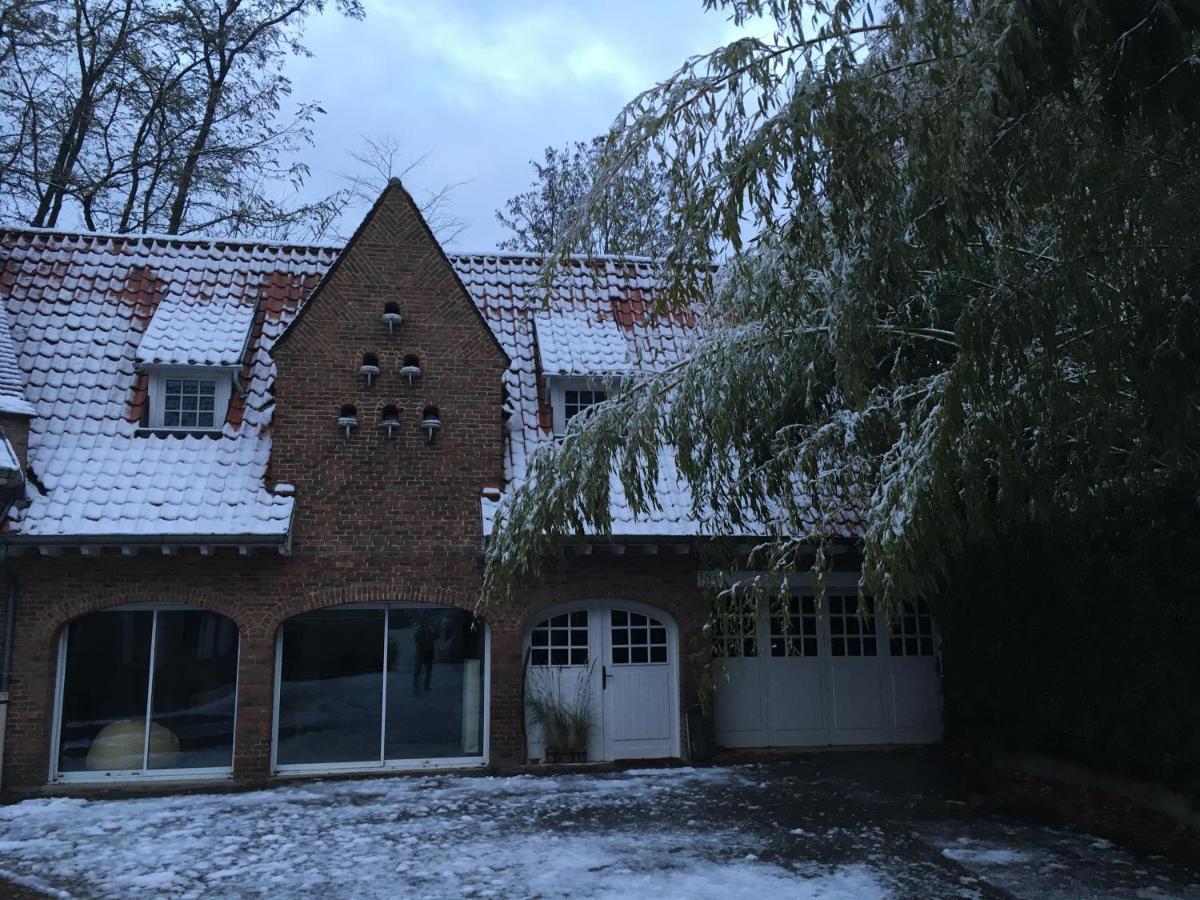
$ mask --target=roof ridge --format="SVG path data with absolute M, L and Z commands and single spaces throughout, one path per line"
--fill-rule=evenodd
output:
M 177 235 L 150 233 L 125 233 L 38 227 L 22 225 L 0 224 L 0 233 L 38 235 L 71 238 L 94 238 L 135 243 L 161 243 L 223 245 L 245 248 L 262 247 L 296 250 L 341 252 L 343 244 L 316 242 L 300 242 L 251 238 L 246 239 L 197 235 Z
M 584 262 L 595 261 L 609 261 L 654 264 L 660 264 L 664 262 L 661 258 L 630 254 L 596 254 L 574 253 L 563 256 L 557 254 L 522 251 L 494 250 L 473 251 L 472 250 L 446 250 L 446 255 L 451 259 L 493 258 L 500 259 L 524 259 L 544 261 L 555 257 Z

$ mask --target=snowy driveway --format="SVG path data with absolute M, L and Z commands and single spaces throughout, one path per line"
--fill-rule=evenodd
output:
M 432 897 L 712 898 L 1009 897 L 1200 897 L 1200 875 L 1125 853 L 1093 837 L 975 816 L 918 779 L 908 784 L 903 770 L 880 755 L 877 777 L 857 777 L 868 761 L 861 754 L 849 769 L 830 753 L 790 762 L 721 768 L 636 770 L 617 774 L 495 777 L 437 776 L 298 784 L 258 792 L 121 800 L 38 799 L 0 808 L 0 871 L 19 883 L 79 897 Z

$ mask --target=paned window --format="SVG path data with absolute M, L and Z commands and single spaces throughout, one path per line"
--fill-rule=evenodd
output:
M 932 617 L 927 603 L 920 601 L 915 604 L 911 603 L 903 604 L 898 618 L 891 623 L 890 650 L 892 656 L 933 656 L 934 652 Z
M 754 657 L 758 656 L 757 635 L 758 605 L 756 598 L 748 596 L 736 596 L 715 612 L 710 622 L 711 640 L 714 657 Z
M 611 613 L 611 637 L 612 661 L 614 665 L 631 664 L 667 663 L 667 630 L 663 623 L 645 615 L 624 610 L 613 609 Z
M 578 610 L 573 612 L 561 614 L 538 623 L 531 632 L 530 664 L 534 666 L 586 666 L 588 662 L 588 610 Z
M 771 598 L 771 637 L 770 648 L 772 657 L 816 657 L 818 653 L 818 620 L 815 597 L 811 595 L 792 595 L 787 600 L 786 617 L 780 605 L 782 601 L 777 598 Z
M 564 420 L 569 423 L 574 417 L 590 407 L 607 400 L 606 391 L 589 389 L 569 389 L 564 391 Z
M 861 603 L 856 595 L 841 595 L 831 594 L 826 597 L 828 611 L 831 655 L 835 657 L 848 656 L 877 656 L 873 602 L 872 598 L 862 598 Z
M 166 378 L 163 382 L 163 427 L 174 428 L 193 428 L 210 429 L 214 427 L 216 381 L 212 379 Z

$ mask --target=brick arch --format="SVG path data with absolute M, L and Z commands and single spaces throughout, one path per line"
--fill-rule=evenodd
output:
M 669 615 L 680 630 L 689 616 L 685 605 L 642 587 L 635 589 L 631 586 L 616 589 L 597 585 L 582 584 L 578 585 L 566 585 L 550 594 L 539 595 L 537 601 L 530 603 L 518 630 L 523 636 L 551 610 L 570 604 L 601 600 L 618 604 L 625 601 L 658 610 Z
M 423 582 L 418 583 L 398 578 L 363 584 L 342 585 L 337 587 L 311 591 L 286 600 L 277 601 L 258 617 L 263 634 L 273 635 L 285 621 L 303 613 L 359 603 L 406 602 L 456 608 L 475 613 L 475 597 L 464 595 L 460 587 L 438 586 Z M 480 620 L 491 623 L 486 609 L 478 612 Z
M 168 598 L 160 589 L 147 586 L 135 585 L 119 590 L 97 591 L 82 595 L 57 606 L 52 614 L 39 617 L 35 639 L 42 644 L 56 639 L 66 625 L 84 615 L 126 605 L 147 604 L 163 607 L 192 607 L 217 613 L 233 621 L 241 634 L 248 627 L 246 618 L 235 602 L 216 598 L 206 592 L 192 588 L 172 589 Z

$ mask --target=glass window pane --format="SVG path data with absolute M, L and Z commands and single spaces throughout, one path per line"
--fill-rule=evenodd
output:
M 651 662 L 658 663 L 667 663 L 666 647 L 660 646 L 651 649 Z
M 341 610 L 311 612 L 286 621 L 282 628 L 282 658 L 278 723 L 277 762 L 285 764 L 380 761 L 384 610 Z
M 389 615 L 385 758 L 389 760 L 470 757 L 482 755 L 483 701 L 483 632 L 469 612 L 451 608 L 431 607 L 427 608 L 393 608 Z M 570 655 L 564 650 L 553 650 L 551 656 Z
M 162 610 L 158 612 L 149 761 L 149 768 L 227 767 L 232 765 L 238 646 L 237 626 L 230 620 L 214 613 L 192 610 Z
M 139 770 L 143 768 L 150 648 L 153 613 L 149 611 L 116 611 L 90 614 L 69 624 L 67 634 L 66 664 L 61 711 L 61 728 L 58 771 L 62 772 Z

